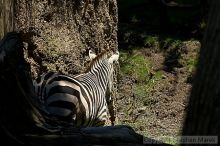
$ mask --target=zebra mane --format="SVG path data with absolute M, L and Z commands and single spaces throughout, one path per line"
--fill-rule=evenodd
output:
M 92 71 L 91 70 L 95 64 L 102 60 L 107 58 L 109 54 L 112 50 L 108 50 L 108 49 L 104 51 L 99 54 L 91 61 L 89 66 L 86 70 L 85 73 L 90 72 L 88 71 Z

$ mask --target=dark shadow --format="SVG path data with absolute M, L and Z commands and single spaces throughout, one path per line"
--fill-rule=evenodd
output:
M 192 1 L 188 0 L 184 1 L 184 3 L 180 0 L 139 0 L 135 1 L 129 0 L 118 0 L 119 18 L 119 29 L 118 33 L 119 49 L 127 51 L 134 49 L 148 49 L 153 52 L 158 51 L 158 50 L 151 50 L 155 49 L 146 43 L 146 36 L 156 36 L 159 42 L 159 51 L 163 52 L 165 57 L 164 66 L 166 71 L 172 72 L 174 68 L 183 67 L 178 61 L 180 57 L 183 50 L 180 46 L 176 46 L 169 50 L 169 46 L 172 41 L 167 44 L 167 39 L 184 41 L 193 38 L 199 40 L 201 40 L 203 36 L 206 21 L 208 12 L 209 4 L 206 0 L 198 0 Z
M 42 73 L 46 71 L 47 70 L 46 66 L 43 65 L 43 61 L 42 58 L 44 58 L 43 54 L 36 54 L 35 51 L 36 50 L 38 46 L 34 43 L 33 38 L 34 36 L 38 36 L 39 38 L 39 33 L 35 31 L 37 29 L 33 28 L 30 28 L 29 32 L 23 32 L 21 31 L 20 33 L 22 38 L 25 43 L 27 43 L 27 48 L 26 48 L 28 52 L 27 51 L 28 55 L 27 53 L 28 56 L 33 58 L 33 60 L 39 64 L 40 68 L 39 67 L 39 72 Z

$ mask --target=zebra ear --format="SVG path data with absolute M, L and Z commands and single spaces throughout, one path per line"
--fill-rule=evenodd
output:
M 118 51 L 110 57 L 108 61 L 109 63 L 113 63 L 114 61 L 118 61 L 119 57 L 119 51 Z
M 91 51 L 93 50 L 89 50 L 89 56 L 90 60 L 93 60 L 97 55 L 93 52 Z

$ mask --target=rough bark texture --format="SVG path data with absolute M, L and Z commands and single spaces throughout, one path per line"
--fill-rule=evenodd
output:
M 28 61 L 31 63 L 33 76 L 35 77 L 40 73 L 50 70 L 62 72 L 69 75 L 82 72 L 86 65 L 86 61 L 89 49 L 91 49 L 97 53 L 109 48 L 117 50 L 117 5 L 116 0 L 66 0 L 62 1 L 54 0 L 46 0 L 42 1 L 34 0 L 29 1 L 25 0 L 17 0 L 15 5 L 16 17 L 15 26 L 17 31 L 22 31 L 27 40 L 28 44 L 25 48 L 28 48 L 27 57 Z
M 0 39 L 2 39 L 5 34 L 10 31 L 13 31 L 14 27 L 14 0 L 0 0 Z
M 197 74 L 194 81 L 193 87 L 190 98 L 188 110 L 184 127 L 183 131 L 183 135 L 206 135 L 210 136 L 214 135 L 216 136 L 220 136 L 220 77 L 220 45 L 220 0 L 214 0 L 210 11 L 208 25 L 204 39 L 202 43 L 198 67 L 197 70 Z

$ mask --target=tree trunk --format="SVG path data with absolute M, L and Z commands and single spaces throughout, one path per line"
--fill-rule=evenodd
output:
M 14 0 L 0 0 L 0 39 L 2 39 L 4 35 L 8 32 L 13 31 L 14 27 Z
M 195 78 L 189 101 L 189 105 L 183 130 L 183 135 L 193 135 L 197 136 L 199 135 L 216 136 L 220 136 L 220 31 L 219 33 L 220 27 L 220 0 L 213 0 L 210 12 L 209 17 L 206 33 L 202 42 L 202 44 L 199 61 Z
M 70 75 L 84 71 L 87 62 L 86 60 L 88 56 L 88 50 L 91 49 L 97 53 L 109 48 L 117 51 L 117 25 L 118 21 L 117 6 L 116 0 L 62 0 L 64 1 L 54 0 L 37 1 L 31 0 L 16 0 L 15 10 L 16 12 L 15 29 L 24 33 L 24 37 L 26 37 L 28 51 L 26 56 L 32 67 L 32 73 L 34 78 L 43 72 L 51 71 L 58 71 Z

